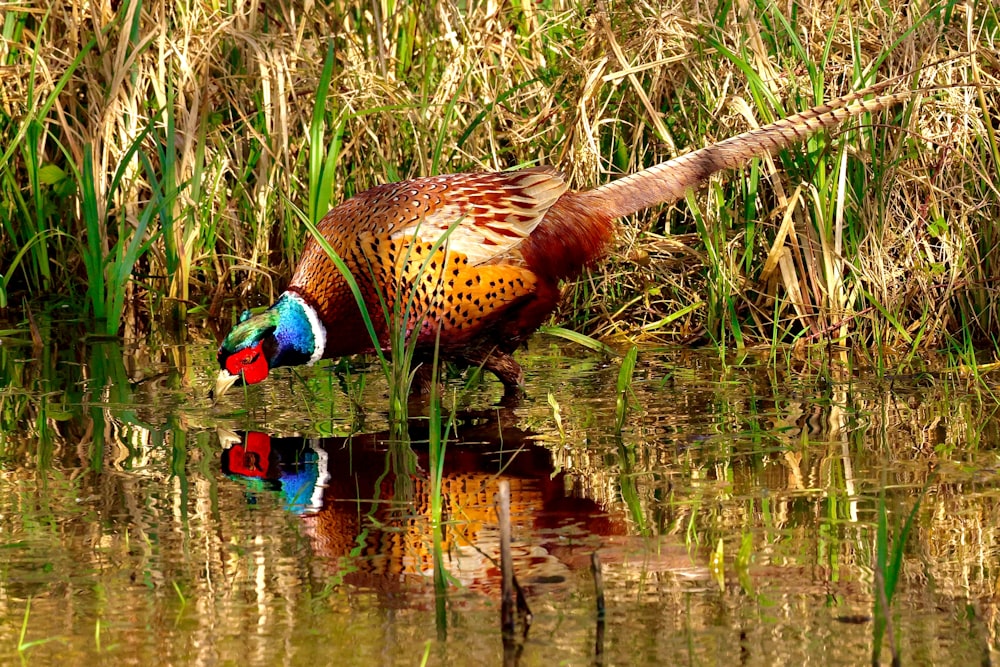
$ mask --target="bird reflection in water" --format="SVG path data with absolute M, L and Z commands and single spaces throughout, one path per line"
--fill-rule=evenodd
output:
M 222 457 L 223 472 L 251 484 L 254 479 L 281 496 L 285 508 L 300 515 L 315 552 L 345 583 L 388 592 L 416 591 L 432 584 L 431 484 L 426 421 L 412 421 L 407 442 L 394 439 L 389 432 L 329 438 L 273 437 L 259 431 L 230 436 Z M 449 577 L 467 589 L 495 596 L 500 591 L 499 536 L 494 497 L 501 479 L 510 482 L 516 574 L 528 594 L 551 590 L 566 581 L 571 571 L 587 572 L 591 553 L 602 544 L 602 537 L 626 534 L 625 516 L 584 495 L 572 473 L 555 469 L 550 451 L 532 440 L 534 435 L 514 425 L 512 416 L 500 414 L 463 415 L 445 449 L 442 483 L 445 565 Z

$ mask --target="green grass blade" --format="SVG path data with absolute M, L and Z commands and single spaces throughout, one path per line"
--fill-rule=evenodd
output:
M 539 332 L 549 335 L 564 339 L 594 351 L 612 356 L 618 356 L 618 353 L 606 344 L 585 334 L 558 326 L 544 326 L 539 328 Z
M 309 128 L 310 145 L 309 150 L 309 219 L 317 224 L 329 208 L 335 174 L 335 168 L 340 152 L 340 146 L 345 127 L 346 119 L 342 118 L 328 148 L 325 143 L 326 111 L 325 106 L 329 93 L 335 59 L 334 41 L 330 38 L 323 68 L 318 81 L 311 122 Z

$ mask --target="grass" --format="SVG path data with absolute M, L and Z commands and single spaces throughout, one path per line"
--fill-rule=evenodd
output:
M 618 446 L 617 453 L 617 461 L 620 472 L 619 481 L 619 492 L 622 500 L 629 509 L 632 519 L 639 534 L 646 535 L 650 533 L 642 506 L 636 477 L 637 457 L 634 444 L 626 443 L 623 437 L 623 432 L 630 413 L 634 409 L 631 402 L 635 397 L 633 389 L 633 376 L 638 356 L 638 347 L 633 345 L 623 357 L 617 378 L 614 432 Z
M 717 6 L 681 2 L 658 10 L 612 5 L 606 18 L 592 7 L 552 0 L 493 16 L 484 7 L 420 9 L 379 2 L 374 13 L 348 5 L 300 11 L 274 7 L 253 15 L 205 7 L 147 6 L 131 0 L 105 16 L 73 19 L 70 6 L 51 5 L 45 13 L 11 6 L 1 21 L 0 64 L 14 75 L 0 78 L 0 306 L 71 304 L 102 333 L 140 335 L 149 321 L 172 328 L 230 314 L 272 300 L 290 274 L 306 236 L 296 208 L 314 222 L 332 205 L 378 182 L 451 171 L 500 169 L 539 162 L 561 167 L 577 188 L 586 188 L 834 96 L 976 47 L 977 56 L 923 69 L 908 85 L 975 83 L 981 87 L 944 88 L 883 114 L 713 180 L 682 203 L 627 220 L 612 258 L 572 287 L 557 318 L 585 334 L 661 341 L 702 336 L 726 346 L 847 341 L 888 352 L 945 349 L 956 334 L 995 348 L 998 191 L 1000 168 L 996 137 L 998 11 L 986 2 L 969 11 L 953 2 L 929 2 L 923 14 L 901 23 L 900 3 L 860 3 L 847 9 L 799 3 L 786 14 L 774 3 L 753 2 L 745 15 L 726 2 Z
M 617 382 L 617 395 L 615 413 L 615 431 L 619 440 L 622 438 L 622 434 L 630 409 L 630 400 L 634 397 L 632 389 L 633 376 L 638 356 L 638 347 L 633 345 L 624 356 L 620 367 Z
M 31 604 L 31 599 L 26 600 L 25 609 L 17 645 L 17 652 L 22 655 L 32 648 L 45 644 L 52 641 L 58 641 L 60 637 L 49 637 L 36 640 L 27 640 L 28 629 Z
M 432 366 L 429 407 L 429 429 L 430 517 L 432 532 L 433 577 L 435 596 L 435 620 L 439 640 L 447 637 L 447 595 L 449 584 L 449 577 L 444 556 L 445 532 L 444 496 L 442 486 L 444 475 L 445 452 L 449 434 L 453 425 L 454 411 L 446 422 L 442 420 L 443 411 L 438 381 L 439 366 L 438 361 L 438 348 L 436 344 Z
M 928 489 L 926 485 L 910 511 L 890 548 L 888 520 L 884 489 L 878 503 L 878 521 L 876 531 L 876 546 L 874 609 L 873 644 L 872 665 L 879 665 L 884 638 L 888 635 L 893 665 L 901 665 L 899 640 L 894 631 L 890 616 L 892 603 L 902 569 L 904 552 L 923 497 Z

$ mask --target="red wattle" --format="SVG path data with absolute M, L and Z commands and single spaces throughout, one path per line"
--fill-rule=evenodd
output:
M 257 344 L 233 353 L 226 361 L 226 368 L 228 372 L 234 375 L 242 374 L 243 380 L 246 384 L 255 384 L 265 379 L 269 372 L 267 361 L 262 351 L 262 341 Z

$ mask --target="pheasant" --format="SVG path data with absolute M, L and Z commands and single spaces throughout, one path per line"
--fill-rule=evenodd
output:
M 613 239 L 616 219 L 655 205 L 675 201 L 716 172 L 740 166 L 753 157 L 776 152 L 818 130 L 829 128 L 854 115 L 882 110 L 911 96 L 911 91 L 878 94 L 893 81 L 886 81 L 586 191 L 571 191 L 560 172 L 544 166 L 508 172 L 450 174 L 379 185 L 348 199 L 327 213 L 317 227 L 354 276 L 374 326 L 380 348 L 389 350 L 390 325 L 383 316 L 383 304 L 409 307 L 406 333 L 416 337 L 416 356 L 427 361 L 438 339 L 440 358 L 489 370 L 503 383 L 506 393 L 518 393 L 523 383 L 522 370 L 512 355 L 558 305 L 560 280 L 571 279 L 604 255 Z M 214 391 L 215 401 L 237 382 L 252 384 L 264 380 L 272 368 L 316 363 L 320 359 L 375 351 L 351 287 L 316 240 L 309 238 L 288 288 L 266 312 L 242 319 L 222 341 L 217 357 L 221 368 Z

